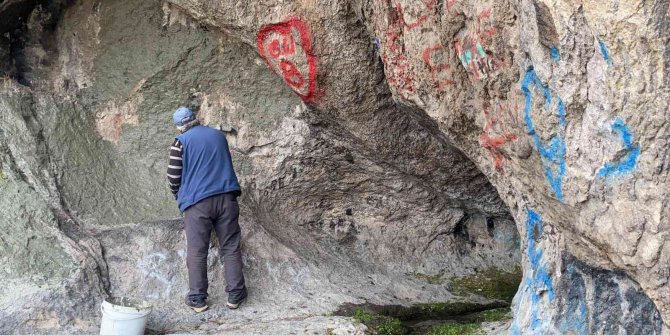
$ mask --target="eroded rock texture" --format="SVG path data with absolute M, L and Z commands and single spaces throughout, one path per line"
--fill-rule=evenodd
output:
M 476 294 L 453 295 L 450 279 L 491 271 L 515 272 L 520 264 L 524 276 L 514 301 L 512 334 L 579 333 L 666 334 L 670 320 L 670 266 L 668 172 L 669 61 L 668 1 L 637 2 L 402 0 L 199 1 L 193 0 L 96 2 L 86 1 L 6 1 L 0 4 L 0 32 L 0 69 L 5 75 L 0 101 L 0 203 L 0 242 L 3 289 L 0 300 L 1 333 L 96 332 L 100 302 L 106 295 L 143 297 L 155 305 L 148 327 L 165 332 L 264 333 L 267 329 L 361 334 L 364 330 L 347 318 L 323 317 L 344 303 L 403 304 L 464 301 L 485 305 L 492 300 Z M 211 300 L 216 306 L 204 316 L 193 316 L 181 306 L 186 287 L 183 227 L 164 180 L 167 149 L 175 133 L 169 114 L 181 103 L 196 109 L 203 122 L 227 133 L 243 190 L 241 221 L 251 296 L 249 306 L 235 313 L 219 308 L 226 296 L 216 247 L 211 248 Z

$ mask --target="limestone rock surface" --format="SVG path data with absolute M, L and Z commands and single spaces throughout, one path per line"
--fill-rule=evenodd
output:
M 329 315 L 344 303 L 411 306 L 422 303 L 466 303 L 482 307 L 497 300 L 482 293 L 458 291 L 456 279 L 498 272 L 524 274 L 512 307 L 514 320 L 504 330 L 513 334 L 670 334 L 670 195 L 668 191 L 670 106 L 670 22 L 668 1 L 430 0 L 317 0 L 211 1 L 207 0 L 41 1 L 9 0 L 0 3 L 0 69 L 4 76 L 0 98 L 0 261 L 0 333 L 96 333 L 100 316 L 99 303 L 107 296 L 131 296 L 148 300 L 155 306 L 147 327 L 160 333 L 225 334 L 309 333 L 362 334 L 370 330 L 348 318 Z M 244 258 L 251 293 L 248 306 L 234 313 L 223 308 L 225 284 L 215 242 L 210 251 L 211 311 L 193 316 L 181 303 L 186 290 L 184 226 L 164 180 L 168 148 L 175 134 L 170 115 L 179 104 L 194 108 L 203 123 L 226 132 L 243 192 L 241 200 Z

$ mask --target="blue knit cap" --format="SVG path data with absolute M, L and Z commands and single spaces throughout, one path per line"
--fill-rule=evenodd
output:
M 183 106 L 181 106 L 174 112 L 173 117 L 173 121 L 176 126 L 180 127 L 194 120 L 195 116 L 193 112 L 188 108 Z

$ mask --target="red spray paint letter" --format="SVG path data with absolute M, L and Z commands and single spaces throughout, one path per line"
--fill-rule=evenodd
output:
M 483 112 L 486 122 L 483 131 L 480 135 L 479 141 L 483 148 L 487 150 L 494 164 L 496 170 L 502 171 L 505 157 L 501 147 L 508 143 L 516 140 L 517 138 L 515 131 L 518 127 L 518 121 L 515 112 L 518 106 L 507 102 L 496 102 L 493 106 L 493 110 L 489 110 L 489 104 L 485 103 L 483 107 Z
M 435 84 L 440 90 L 444 90 L 448 86 L 453 84 L 454 82 L 447 78 L 441 78 L 443 73 L 448 74 L 447 72 L 450 68 L 449 64 L 437 62 L 432 61 L 432 55 L 439 52 L 443 51 L 444 48 L 439 42 L 431 47 L 424 49 L 422 53 L 422 58 L 425 64 L 429 67 L 432 79 Z
M 291 18 L 283 22 L 265 26 L 257 33 L 257 46 L 260 54 L 271 69 L 282 76 L 285 82 L 306 102 L 313 102 L 316 91 L 316 59 L 313 53 L 309 32 L 306 25 L 299 18 Z

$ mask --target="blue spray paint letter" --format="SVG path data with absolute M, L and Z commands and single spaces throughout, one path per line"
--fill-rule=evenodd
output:
M 553 302 L 554 298 L 554 294 L 553 281 L 546 268 L 546 265 L 543 259 L 543 251 L 537 244 L 542 232 L 543 223 L 538 213 L 528 208 L 527 213 L 528 217 L 526 225 L 527 255 L 530 265 L 529 269 L 524 273 L 524 279 L 517 295 L 520 295 L 521 301 L 516 302 L 517 308 L 528 299 L 530 304 L 527 308 L 531 309 L 530 328 L 531 334 L 542 334 L 548 327 L 548 318 L 539 318 L 539 311 L 542 296 L 541 293 L 545 292 L 549 302 Z M 516 316 L 511 330 L 514 335 L 528 332 L 522 332 L 517 322 Z M 519 314 L 517 310 L 514 314 Z
M 521 86 L 521 88 L 525 96 L 525 103 L 524 118 L 529 134 L 532 135 L 534 144 L 542 159 L 546 177 L 551 187 L 559 201 L 563 202 L 562 183 L 566 167 L 565 161 L 566 147 L 564 139 L 564 134 L 567 124 L 565 114 L 565 106 L 560 98 L 552 95 L 550 89 L 541 82 L 532 66 L 527 71 Z M 531 112 L 532 108 L 533 86 L 541 92 L 544 98 L 546 108 L 552 108 L 554 101 L 558 114 L 560 127 L 557 132 L 550 140 L 547 146 L 543 143 L 535 129 Z
M 531 329 L 536 329 L 539 325 L 540 321 L 537 315 L 538 314 L 537 307 L 540 301 L 540 296 L 539 292 L 546 291 L 550 302 L 554 300 L 554 292 L 552 280 L 547 271 L 545 265 L 542 261 L 543 257 L 543 251 L 537 247 L 537 240 L 540 236 L 543 224 L 539 215 L 532 210 L 528 210 L 527 232 L 526 237 L 528 241 L 528 246 L 527 253 L 530 263 L 531 275 L 526 280 L 531 289 L 531 300 L 533 307 L 531 322 Z
M 622 139 L 624 147 L 625 155 L 615 162 L 609 162 L 604 164 L 604 165 L 597 173 L 597 178 L 610 178 L 620 176 L 631 172 L 635 170 L 640 152 L 639 146 L 633 144 L 633 137 L 629 128 L 621 118 L 617 118 L 613 123 L 610 131 L 618 133 Z

